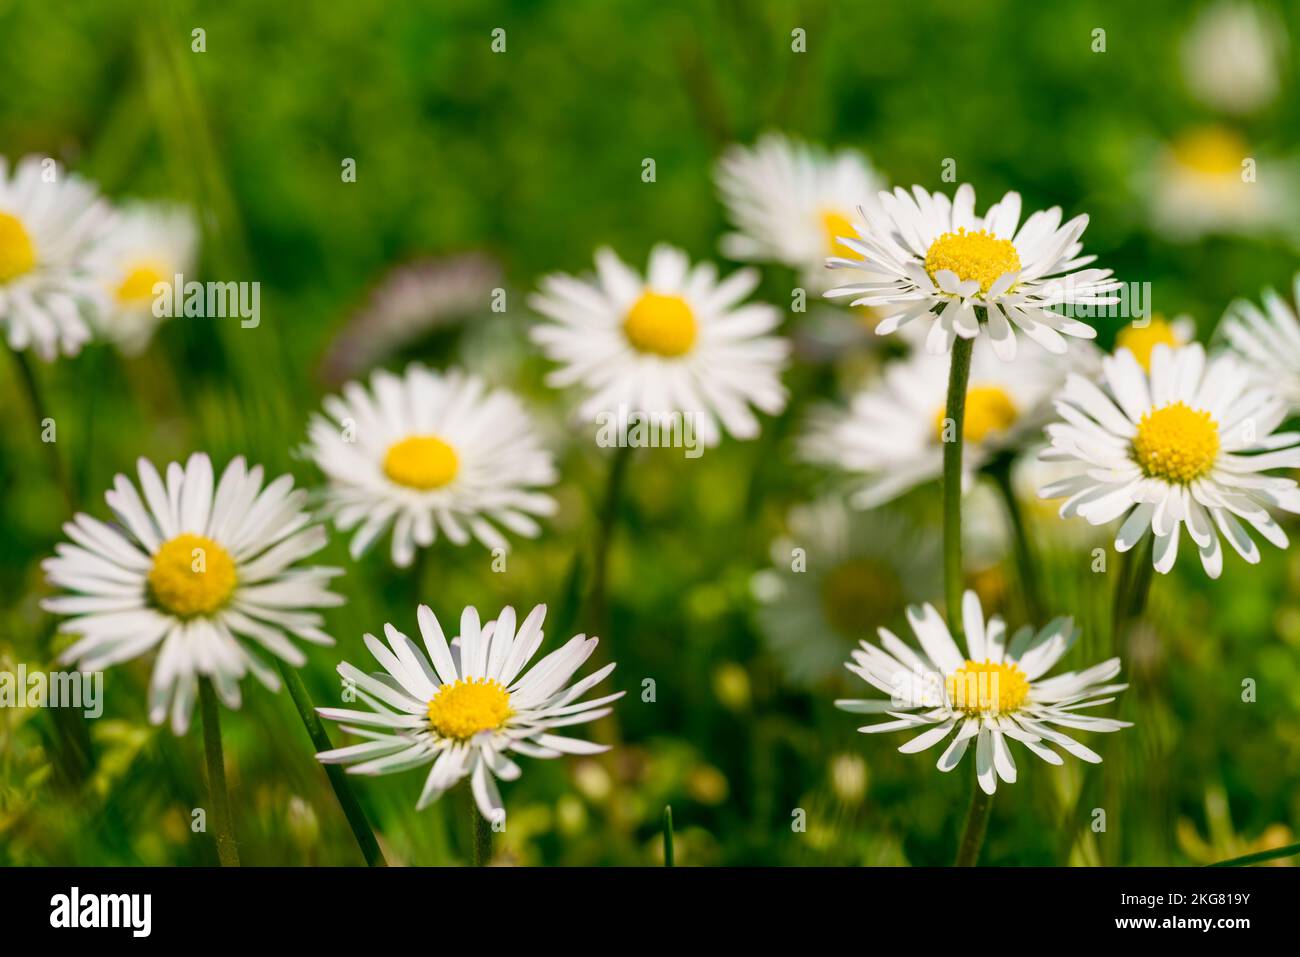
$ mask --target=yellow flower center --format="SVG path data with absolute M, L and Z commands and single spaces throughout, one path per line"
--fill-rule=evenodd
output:
M 116 291 L 116 298 L 122 305 L 136 306 L 149 302 L 154 298 L 154 286 L 158 283 L 166 281 L 160 269 L 150 264 L 140 264 L 130 270 Z
M 963 438 L 966 442 L 981 443 L 993 434 L 1004 432 L 1014 424 L 1018 416 L 1018 410 L 1010 395 L 999 386 L 985 385 L 975 385 L 968 390 L 964 410 Z M 935 430 L 937 440 L 941 442 L 954 437 L 946 435 L 946 408 L 941 407 L 935 415 Z
M 165 542 L 154 557 L 153 566 L 147 576 L 148 587 L 154 601 L 165 611 L 182 618 L 211 614 L 225 605 L 234 591 L 237 581 L 235 563 L 229 553 L 218 543 L 204 536 L 186 533 Z
M 1014 712 L 1023 704 L 1030 690 L 1029 681 L 1016 663 L 995 663 L 987 659 L 981 663 L 968 659 L 962 667 L 947 677 L 947 689 L 951 706 L 970 715 Z
M 969 232 L 963 227 L 953 232 L 946 232 L 933 242 L 926 254 L 925 268 L 932 281 L 939 270 L 951 270 L 962 281 L 977 280 L 982 290 L 987 293 L 995 281 L 1003 274 L 1020 270 L 1021 264 L 1016 248 L 1010 240 L 997 238 L 985 230 Z
M 1140 421 L 1132 445 L 1136 460 L 1146 476 L 1180 484 L 1186 484 L 1208 473 L 1214 465 L 1220 448 L 1218 425 L 1209 412 L 1195 410 L 1180 401 L 1145 413 Z
M 1178 163 L 1203 175 L 1219 177 L 1239 177 L 1242 169 L 1242 162 L 1248 154 L 1248 149 L 1244 141 L 1233 131 L 1223 127 L 1208 126 L 1195 129 L 1180 136 L 1173 144 L 1173 153 Z
M 455 478 L 459 469 L 459 459 L 453 447 L 435 435 L 411 436 L 392 444 L 387 451 L 383 465 L 384 475 L 397 484 L 423 491 L 433 490 L 445 486 Z
M 0 211 L 0 283 L 5 283 L 28 272 L 35 266 L 36 259 L 35 249 L 30 236 L 22 222 L 17 217 Z
M 1128 325 L 1119 331 L 1116 341 L 1116 349 L 1127 348 L 1134 356 L 1143 369 L 1149 372 L 1152 352 L 1157 345 L 1162 344 L 1172 347 L 1177 347 L 1179 343 L 1173 327 L 1170 323 L 1159 317 L 1152 317 L 1147 325 L 1143 327 Z
M 849 217 L 840 212 L 833 210 L 823 210 L 820 215 L 820 219 L 823 230 L 827 255 L 856 257 L 858 253 L 840 241 L 841 237 L 856 238 L 857 234 Z
M 453 683 L 442 685 L 428 703 L 427 712 L 432 727 L 443 737 L 461 740 L 468 739 L 481 732 L 500 728 L 511 715 L 509 692 L 494 679 L 460 679 Z
M 696 339 L 697 327 L 692 309 L 681 297 L 646 291 L 629 310 L 623 324 L 624 333 L 632 346 L 641 352 L 666 357 L 678 357 L 690 351 Z

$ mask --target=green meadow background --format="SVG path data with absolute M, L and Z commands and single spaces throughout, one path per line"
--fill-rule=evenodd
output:
M 544 388 L 545 363 L 528 344 L 526 294 L 542 272 L 587 270 L 594 247 L 609 243 L 635 264 L 663 239 L 715 261 L 724 218 L 710 179 L 720 150 L 771 129 L 864 151 L 891 182 L 938 188 L 945 157 L 977 188 L 980 210 L 1012 187 L 1027 203 L 1091 214 L 1085 244 L 1124 279 L 1150 282 L 1159 312 L 1193 314 L 1204 341 L 1230 299 L 1289 284 L 1300 257 L 1279 239 L 1215 238 L 1175 245 L 1149 231 L 1135 180 L 1154 144 L 1212 117 L 1181 83 L 1177 45 L 1196 3 L 633 2 L 626 0 L 341 3 L 0 1 L 0 153 L 54 155 L 115 198 L 170 198 L 191 204 L 204 222 L 199 278 L 261 282 L 261 327 L 241 330 L 236 320 L 179 319 L 164 325 L 146 355 L 126 361 L 102 344 L 36 369 L 77 506 L 106 519 L 103 490 L 141 455 L 161 464 L 206 449 L 220 466 L 237 453 L 317 486 L 316 470 L 298 454 L 308 418 L 334 383 L 324 360 L 374 285 L 397 263 L 474 254 L 500 271 L 509 309 L 469 308 L 379 358 L 385 366 L 463 364 L 529 398 L 561 463 L 560 512 L 537 541 L 517 541 L 505 572 L 493 572 L 486 549 L 439 544 L 409 573 L 393 571 L 384 545 L 354 564 L 335 534 L 325 559 L 348 567 L 338 586 L 349 602 L 327 614 L 336 649 L 312 648 L 303 677 L 318 704 L 338 701 L 337 660 L 368 664 L 361 636 L 390 622 L 413 634 L 417 599 L 453 622 L 461 607 L 550 604 L 547 645 L 593 626 L 586 593 L 610 455 L 566 425 L 572 399 Z M 522 780 L 502 787 L 510 818 L 496 860 L 524 864 L 656 865 L 664 805 L 674 807 L 678 863 L 696 865 L 949 864 L 974 779 L 970 759 L 949 776 L 933 769 L 935 755 L 899 755 L 899 736 L 864 737 L 831 700 L 867 690 L 847 672 L 809 688 L 792 683 L 761 637 L 751 585 L 792 506 L 836 489 L 824 476 L 793 461 L 791 441 L 811 402 L 839 394 L 847 369 L 871 364 L 862 348 L 833 365 L 800 361 L 785 374 L 793 401 L 756 442 L 726 444 L 691 461 L 672 449 L 637 453 L 613 522 L 606 643 L 620 665 L 609 684 L 629 690 L 603 734 L 619 744 L 602 758 L 527 762 Z M 1136 722 L 1133 730 L 1087 739 L 1106 759 L 1095 773 L 1073 760 L 1053 769 L 1020 749 L 1020 783 L 999 789 L 982 861 L 991 864 L 1196 864 L 1294 840 L 1300 818 L 1300 552 L 1266 548 L 1259 567 L 1229 556 L 1221 581 L 1208 582 L 1190 550 L 1153 588 L 1148 617 L 1122 650 L 1130 690 L 1104 711 Z M 89 723 L 91 761 L 68 758 L 75 723 L 47 710 L 0 709 L 0 864 L 215 864 L 211 835 L 190 831 L 191 810 L 207 804 L 198 724 L 181 740 L 145 721 L 149 658 L 107 673 L 104 716 Z M 288 697 L 247 684 L 243 710 L 222 714 L 236 831 L 245 864 L 358 864 L 362 860 Z M 38 565 L 59 540 L 68 509 L 11 354 L 0 359 L 0 668 L 46 669 L 67 640 L 37 604 L 48 591 Z M 469 807 L 459 794 L 417 815 L 420 772 L 355 782 L 391 863 L 461 863 L 469 857 Z M 1041 570 L 1052 613 L 1077 613 L 1086 635 L 1065 666 L 1109 655 L 1111 571 L 1093 574 L 1086 551 L 1051 548 Z M 1272 107 L 1235 126 L 1251 145 L 1278 155 L 1300 151 L 1300 80 L 1292 56 Z M 1024 621 L 1012 557 L 997 553 L 972 579 L 1015 627 Z M 897 576 L 881 564 L 875 604 L 859 610 L 860 637 L 901 620 Z M 937 528 L 937 483 L 890 507 Z M 759 295 L 788 309 L 793 275 L 770 268 Z M 806 30 L 807 53 L 791 53 L 792 29 Z M 1093 29 L 1107 30 L 1107 52 L 1091 52 Z M 192 29 L 206 30 L 206 53 L 191 52 Z M 357 182 L 341 182 L 343 159 L 356 159 Z M 495 27 L 506 29 L 506 53 L 489 48 Z M 641 181 L 643 158 L 655 158 L 656 182 Z M 786 333 L 808 319 L 787 313 Z

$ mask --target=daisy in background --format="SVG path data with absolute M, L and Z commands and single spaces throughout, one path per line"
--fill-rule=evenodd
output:
M 1270 288 L 1263 293 L 1263 311 L 1249 301 L 1237 300 L 1230 304 L 1215 335 L 1233 351 L 1288 402 L 1292 412 L 1300 410 L 1300 321 L 1294 308 Z M 1300 272 L 1293 279 L 1293 295 L 1300 302 Z
M 546 381 L 557 388 L 581 384 L 587 392 L 577 414 L 588 421 L 623 409 L 649 416 L 692 414 L 698 439 L 706 446 L 717 445 L 724 430 L 740 440 L 758 436 L 760 424 L 751 407 L 772 416 L 781 412 L 788 398 L 779 378 L 790 348 L 784 339 L 768 334 L 780 324 L 780 312 L 769 304 L 740 302 L 754 290 L 760 278 L 756 270 L 743 269 L 720 281 L 712 263 L 691 264 L 685 252 L 661 243 L 651 251 L 647 275 L 642 277 L 606 248 L 596 251 L 596 276 L 586 280 L 559 273 L 544 278 L 529 305 L 552 321 L 535 325 L 530 334 L 550 360 L 561 364 Z
M 163 318 L 154 315 L 155 287 L 158 283 L 174 284 L 176 276 L 188 274 L 195 264 L 198 242 L 198 229 L 190 210 L 180 206 L 139 203 L 122 209 L 112 229 L 88 256 L 88 264 L 104 284 L 102 292 L 106 305 L 95 317 L 94 326 L 101 337 L 115 344 L 124 355 L 136 355 L 143 351 Z
M 886 364 L 880 378 L 853 396 L 847 408 L 823 407 L 815 411 L 798 443 L 798 454 L 808 462 L 848 473 L 856 485 L 848 501 L 856 508 L 874 508 L 923 483 L 941 476 L 944 442 L 955 439 L 945 411 L 949 359 L 945 356 L 921 353 Z M 1051 415 L 1051 399 L 1070 371 L 1090 369 L 1096 362 L 1096 351 L 1087 343 L 1080 343 L 1065 357 L 1040 352 L 1013 366 L 999 361 L 991 344 L 980 342 L 974 348 L 964 416 L 965 482 L 997 452 L 1013 448 L 1042 427 Z
M 1040 490 L 1041 498 L 1066 498 L 1060 510 L 1062 517 L 1081 516 L 1096 526 L 1124 518 L 1115 541 L 1116 550 L 1126 552 L 1150 533 L 1154 535 L 1153 561 L 1156 571 L 1167 573 L 1175 562 L 1182 527 L 1186 527 L 1209 577 L 1218 578 L 1222 569 L 1221 534 L 1248 563 L 1260 561 L 1259 549 L 1245 528 L 1247 524 L 1279 548 L 1287 547 L 1287 535 L 1269 513 L 1274 509 L 1300 513 L 1300 489 L 1293 480 L 1267 475 L 1268 470 L 1300 467 L 1300 433 L 1274 433 L 1287 413 L 1286 403 L 1251 369 L 1229 354 L 1208 361 L 1199 343 L 1175 351 L 1164 345 L 1154 347 L 1149 376 L 1127 349 L 1103 360 L 1103 383 L 1100 387 L 1082 376 L 1070 376 L 1055 406 L 1063 421 L 1047 426 L 1051 446 L 1042 457 L 1075 465 L 1075 473 Z
M 862 641 L 846 667 L 889 698 L 836 700 L 836 707 L 856 714 L 886 714 L 892 719 L 858 728 L 863 733 L 922 730 L 898 749 L 904 753 L 919 753 L 952 737 L 936 764 L 945 773 L 958 765 L 971 744 L 975 744 L 975 769 L 979 787 L 987 794 L 994 794 L 999 779 L 1009 784 L 1017 781 L 1017 768 L 1008 741 L 1016 741 L 1051 765 L 1064 763 L 1056 747 L 1086 762 L 1100 763 L 1102 757 L 1058 728 L 1109 733 L 1132 725 L 1126 722 L 1080 713 L 1111 702 L 1126 684 L 1107 684 L 1120 673 L 1120 660 L 1115 657 L 1087 669 L 1043 678 L 1071 648 L 1081 632 L 1069 617 L 1055 619 L 1038 631 L 1027 624 L 1008 639 L 1003 621 L 995 615 L 986 621 L 976 593 L 967 590 L 961 603 L 967 654 L 962 654 L 942 616 L 930 605 L 908 608 L 908 621 L 920 647 L 916 650 L 882 627 L 879 631 L 881 648 Z
M 834 153 L 772 133 L 761 137 L 754 147 L 731 146 L 717 164 L 716 180 L 730 219 L 738 231 L 724 236 L 720 245 L 724 255 L 733 260 L 780 263 L 799 271 L 805 284 L 819 292 L 831 284 L 825 266 L 826 257 L 853 255 L 840 239 L 857 235 L 852 223 L 859 205 L 876 205 L 876 196 L 887 185 L 862 154 L 849 148 Z
M 0 155 L 0 326 L 10 347 L 16 351 L 32 348 L 44 361 L 52 361 L 58 354 L 75 355 L 91 336 L 86 317 L 102 307 L 101 291 L 87 263 L 87 254 L 112 221 L 112 210 L 92 185 L 63 171 L 51 158 L 27 156 L 11 171 L 7 159 Z
M 1202 8 L 1182 41 L 1181 58 L 1185 83 L 1194 95 L 1209 106 L 1235 114 L 1251 113 L 1264 107 L 1275 98 L 1279 87 L 1279 64 L 1288 44 L 1285 24 L 1271 11 L 1259 5 L 1239 0 L 1224 0 Z
M 439 373 L 413 362 L 401 376 L 381 370 L 372 375 L 369 389 L 354 381 L 343 386 L 342 395 L 324 399 L 325 416 L 314 415 L 309 427 L 309 453 L 329 481 L 326 509 L 342 532 L 356 529 L 349 548 L 354 559 L 392 527 L 391 558 L 398 568 L 411 565 L 417 549 L 431 546 L 441 531 L 454 545 L 466 545 L 472 537 L 490 549 L 509 549 L 509 542 L 497 526 L 524 537 L 535 537 L 541 529 L 534 517 L 554 514 L 555 500 L 537 489 L 554 484 L 557 477 L 551 454 L 540 445 L 532 420 L 519 399 L 507 390 L 489 388 L 481 378 L 455 370 Z
M 1128 348 L 1145 372 L 1149 373 L 1152 353 L 1156 346 L 1162 344 L 1175 349 L 1188 344 L 1195 338 L 1196 324 L 1190 316 L 1184 315 L 1168 320 L 1158 312 L 1147 317 L 1145 323 L 1140 325 L 1136 320 L 1120 329 L 1116 336 L 1115 351 Z
M 76 593 L 44 600 L 43 607 L 52 613 L 72 616 L 61 629 L 82 636 L 60 658 L 82 671 L 96 671 L 158 649 L 149 691 L 149 721 L 160 725 L 170 712 L 172 730 L 178 735 L 186 732 L 200 677 L 210 679 L 221 700 L 233 710 L 241 705 L 240 681 L 250 672 L 269 689 L 278 691 L 279 677 L 253 650 L 257 647 L 297 667 L 305 663 L 305 655 L 287 636 L 318 644 L 333 644 L 316 609 L 339 605 L 344 600 L 327 588 L 340 569 L 296 564 L 326 545 L 326 533 L 303 508 L 307 491 L 293 489 L 293 478 L 285 474 L 264 486 L 262 466 L 247 467 L 243 457 L 232 460 L 216 483 L 208 455 L 195 452 L 184 467 L 174 461 L 166 468 L 165 481 L 149 461 L 138 460 L 140 492 L 127 476 L 119 474 L 105 498 L 117 521 L 111 525 L 81 513 L 63 527 L 73 544 L 61 544 L 42 566 L 50 583 Z
M 1010 361 L 1017 352 L 1013 325 L 1048 351 L 1060 354 L 1067 350 L 1066 336 L 1092 339 L 1094 328 L 1053 310 L 1052 306 L 1105 305 L 1119 302 L 1110 292 L 1120 287 L 1110 270 L 1082 268 L 1096 257 L 1082 256 L 1080 238 L 1089 220 L 1083 214 L 1062 225 L 1060 207 L 1034 213 L 1021 224 L 1020 194 L 1010 191 L 982 217 L 976 216 L 974 189 L 963 183 L 952 198 L 915 186 L 910 194 L 901 188 L 879 194 L 880 209 L 861 208 L 866 227 L 858 227 L 858 236 L 840 240 L 855 255 L 830 257 L 828 266 L 860 271 L 851 282 L 828 290 L 828 298 L 851 298 L 851 305 L 883 308 L 890 314 L 875 327 L 878 334 L 887 335 L 920 318 L 927 324 L 926 351 L 946 355 L 957 336 L 972 339 L 984 332 L 998 357 Z
M 448 642 L 436 617 L 427 606 L 419 606 L 417 619 L 426 654 L 412 640 L 389 624 L 385 625 L 388 647 L 368 633 L 364 642 L 384 671 L 368 674 L 344 661 L 336 669 L 370 710 L 320 708 L 318 713 L 366 741 L 317 754 L 322 763 L 347 763 L 352 774 L 377 775 L 431 765 L 416 810 L 425 808 L 462 779 L 468 778 L 477 807 L 486 820 L 496 821 L 505 813 L 496 780 L 515 781 L 522 771 L 511 755 L 553 759 L 564 754 L 592 755 L 609 748 L 555 732 L 560 729 L 595 720 L 611 713 L 608 705 L 622 696 L 623 691 L 584 701 L 582 697 L 615 669 L 613 662 L 570 684 L 578 669 L 590 658 L 600 640 L 577 635 L 527 669 L 543 640 L 544 605 L 537 605 L 517 627 L 515 609 L 506 606 L 495 620 L 482 624 L 474 606 L 463 609 L 459 636 Z
M 760 634 L 790 681 L 807 687 L 841 674 L 840 665 L 855 643 L 880 624 L 902 619 L 905 607 L 939 591 L 939 539 L 933 530 L 914 524 L 901 515 L 883 511 L 859 512 L 851 510 L 836 496 L 791 508 L 785 533 L 770 545 L 772 566 L 755 574 L 751 584 Z

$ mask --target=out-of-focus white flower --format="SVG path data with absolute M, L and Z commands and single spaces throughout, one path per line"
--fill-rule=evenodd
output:
M 1279 85 L 1279 63 L 1287 47 L 1285 25 L 1272 11 L 1256 3 L 1239 0 L 1224 0 L 1202 9 L 1183 39 L 1181 56 L 1184 79 L 1190 91 L 1205 104 L 1228 113 L 1243 114 L 1263 108 L 1276 96 Z

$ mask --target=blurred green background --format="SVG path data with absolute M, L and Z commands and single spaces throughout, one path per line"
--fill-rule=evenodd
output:
M 169 198 L 189 203 L 203 219 L 202 277 L 262 282 L 262 326 L 245 331 L 232 319 L 165 323 L 146 355 L 126 361 L 102 344 L 37 370 L 81 508 L 104 518 L 103 490 L 141 454 L 161 463 L 207 449 L 219 465 L 238 453 L 316 486 L 320 478 L 296 451 L 331 379 L 321 363 L 380 279 L 398 263 L 477 252 L 503 271 L 508 310 L 460 309 L 416 329 L 383 363 L 463 364 L 528 395 L 561 460 L 560 513 L 537 542 L 517 541 L 505 573 L 493 574 L 486 550 L 440 544 L 409 574 L 394 572 L 382 547 L 354 565 L 337 534 L 325 558 L 350 569 L 339 585 L 349 604 L 328 614 L 337 649 L 313 649 L 304 677 L 318 704 L 337 700 L 336 661 L 367 662 L 360 636 L 390 621 L 410 633 L 417 599 L 454 618 L 462 605 L 551 604 L 547 644 L 588 627 L 579 601 L 609 460 L 565 430 L 568 401 L 542 386 L 546 365 L 527 343 L 524 296 L 542 271 L 584 271 L 601 243 L 637 264 L 662 239 L 714 260 L 725 221 L 710 178 L 720 150 L 770 129 L 865 152 L 890 183 L 938 188 L 945 157 L 977 188 L 980 210 L 1011 187 L 1032 207 L 1056 205 L 1092 216 L 1084 243 L 1124 279 L 1151 282 L 1158 312 L 1193 314 L 1205 340 L 1230 299 L 1289 284 L 1300 260 L 1285 229 L 1172 240 L 1151 227 L 1143 176 L 1164 143 L 1206 123 L 1231 129 L 1263 157 L 1300 153 L 1300 71 L 1283 56 L 1271 102 L 1230 118 L 1197 101 L 1184 83 L 1179 44 L 1201 5 L 1184 3 L 635 2 L 618 0 L 332 3 L 41 2 L 0 0 L 0 151 L 52 154 L 116 198 Z M 663 805 L 674 805 L 679 864 L 945 864 L 950 861 L 973 779 L 971 764 L 941 776 L 930 758 L 897 754 L 898 740 L 862 736 L 831 700 L 865 688 L 847 673 L 796 684 L 762 637 L 752 585 L 792 507 L 834 488 L 790 456 L 790 439 L 811 402 L 834 395 L 876 361 L 864 346 L 831 365 L 801 359 L 786 373 L 792 404 L 756 443 L 730 442 L 694 461 L 668 449 L 638 453 L 617 521 L 611 557 L 609 645 L 626 698 L 617 708 L 618 747 L 601 758 L 530 762 L 504 793 L 511 820 L 497 859 L 524 864 L 655 864 Z M 1154 586 L 1148 621 L 1122 652 L 1131 689 L 1106 711 L 1136 722 L 1134 730 L 1089 741 L 1107 760 L 1098 774 L 1022 759 L 1021 783 L 999 790 L 983 861 L 995 864 L 1199 864 L 1294 839 L 1300 813 L 1300 553 L 1266 549 L 1259 567 L 1232 558 L 1213 584 L 1188 556 Z M 206 803 L 200 738 L 151 728 L 143 716 L 148 658 L 107 673 L 105 716 L 91 723 L 96 762 L 88 782 L 71 781 L 55 760 L 62 731 L 52 712 L 0 710 L 0 864 L 214 864 L 211 836 L 189 831 L 190 810 Z M 245 864 L 357 864 L 361 859 L 287 696 L 249 687 L 243 711 L 222 713 L 236 827 Z M 46 668 L 54 622 L 36 604 L 47 591 L 37 563 L 52 551 L 67 513 L 10 354 L 0 359 L 0 667 Z M 355 785 L 392 863 L 455 863 L 468 857 L 468 806 L 454 796 L 417 815 L 420 773 L 358 781 Z M 1037 517 L 1051 610 L 1078 613 L 1086 639 L 1064 664 L 1073 668 L 1108 653 L 1110 576 L 1088 574 L 1088 556 Z M 1020 625 L 1014 566 L 996 540 L 970 574 L 984 596 Z M 897 581 L 847 616 L 863 632 L 899 620 Z M 937 484 L 896 507 L 925 529 L 937 527 Z M 761 296 L 788 308 L 792 274 L 765 268 Z M 1291 36 L 1300 36 L 1300 8 L 1274 9 Z M 656 182 L 641 182 L 642 158 L 656 159 Z M 356 159 L 356 183 L 341 182 L 343 159 Z M 791 52 L 793 29 L 806 30 L 807 52 Z M 1243 679 L 1257 681 L 1257 702 L 1242 703 Z M 191 52 L 193 29 L 206 30 L 206 52 Z M 1105 833 L 1090 830 L 1096 807 L 1108 812 Z M 496 27 L 507 30 L 504 54 L 489 46 Z M 844 628 L 843 613 L 809 610 Z

